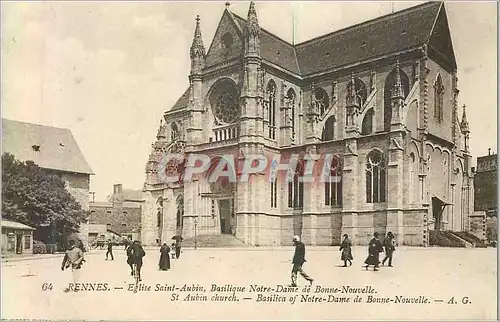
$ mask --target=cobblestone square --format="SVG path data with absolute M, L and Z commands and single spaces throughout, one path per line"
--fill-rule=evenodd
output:
M 283 286 L 290 284 L 291 259 L 293 252 L 292 248 L 270 249 L 185 249 L 179 259 L 172 260 L 172 269 L 166 272 L 157 270 L 159 252 L 158 248 L 146 248 L 141 290 L 151 286 L 151 291 L 127 292 L 132 280 L 123 249 L 115 249 L 115 261 L 106 261 L 104 251 L 86 253 L 86 262 L 82 272 L 82 282 L 95 283 L 107 283 L 107 291 L 62 292 L 71 278 L 71 271 L 60 271 L 61 257 L 7 262 L 2 263 L 2 319 L 74 319 L 97 320 L 177 320 L 181 319 L 230 320 L 282 319 L 291 320 L 353 320 L 454 319 L 496 319 L 497 291 L 496 249 L 399 248 L 394 255 L 394 268 L 382 267 L 376 272 L 362 268 L 366 253 L 365 247 L 355 247 L 353 267 L 342 268 L 337 248 L 319 248 L 307 247 L 305 269 L 315 280 L 310 292 L 301 292 L 308 283 L 299 276 L 299 289 L 297 301 L 291 305 L 288 299 L 296 293 L 283 291 Z M 230 299 L 232 292 L 210 292 L 213 284 L 220 288 L 246 287 L 246 292 L 235 292 L 236 301 Z M 418 304 L 388 303 L 373 302 L 397 296 L 410 299 Z M 348 286 L 354 292 L 373 289 L 375 293 L 331 293 L 336 288 L 342 289 Z M 194 291 L 153 291 L 160 286 L 167 289 L 172 286 Z M 362 303 L 352 303 L 357 294 L 362 298 Z M 275 292 L 260 292 L 264 288 L 271 288 Z M 350 298 L 348 303 L 342 303 L 342 298 Z M 429 303 L 419 304 L 424 297 Z M 250 292 L 251 285 L 257 292 Z M 327 301 L 318 302 L 321 297 Z

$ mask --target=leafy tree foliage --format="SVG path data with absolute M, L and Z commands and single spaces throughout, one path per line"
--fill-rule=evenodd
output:
M 30 226 L 36 228 L 51 227 L 59 232 L 68 231 L 73 232 L 77 231 L 81 222 L 86 218 L 87 214 L 71 194 L 66 190 L 64 181 L 57 174 L 41 168 L 31 161 L 22 162 L 15 159 L 13 155 L 9 154 L 2 154 L 2 216 L 4 219 L 16 221 Z

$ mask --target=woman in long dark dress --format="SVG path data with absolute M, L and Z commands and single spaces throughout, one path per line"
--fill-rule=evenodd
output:
M 169 255 L 170 251 L 170 248 L 165 242 L 160 249 L 160 254 L 161 252 L 159 263 L 159 269 L 161 270 L 165 270 L 165 271 L 170 269 L 170 259 Z
M 352 244 L 347 234 L 343 234 L 344 239 L 342 242 L 339 250 L 342 251 L 341 256 L 341 260 L 345 262 L 344 263 L 343 267 L 347 267 L 347 262 L 349 262 L 349 267 L 350 265 L 351 267 L 353 258 L 351 248 Z
M 364 267 L 368 270 L 369 265 L 374 265 L 374 271 L 377 271 L 380 263 L 379 257 L 379 253 L 384 251 L 381 243 L 379 239 L 379 235 L 376 231 L 373 238 L 370 241 L 368 251 L 369 255 L 365 261 L 366 266 Z

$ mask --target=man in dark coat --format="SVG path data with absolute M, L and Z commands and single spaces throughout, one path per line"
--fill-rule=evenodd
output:
M 339 250 L 342 251 L 341 256 L 341 260 L 345 262 L 344 263 L 343 267 L 347 267 L 347 262 L 349 262 L 349 266 L 353 265 L 352 264 L 353 257 L 351 248 L 352 244 L 347 234 L 343 234 L 344 239 L 342 242 Z
M 296 280 L 297 282 L 297 272 L 304 278 L 312 285 L 313 281 L 311 277 L 306 274 L 302 268 L 303 264 L 306 262 L 305 255 L 305 246 L 300 240 L 300 236 L 293 236 L 293 242 L 295 246 L 295 251 L 294 256 L 292 261 L 293 265 L 292 271 L 291 273 L 292 287 L 297 287 Z
M 382 262 L 382 265 L 385 265 L 386 260 L 388 260 L 388 266 L 392 268 L 392 261 L 393 253 L 395 250 L 395 242 L 394 238 L 395 238 L 392 232 L 388 232 L 384 242 L 384 246 L 386 255 L 385 256 Z
M 114 257 L 112 251 L 113 244 L 111 240 L 108 240 L 106 256 L 106 260 L 108 260 L 108 255 L 110 255 L 112 261 L 113 259 L 114 261 Z
M 141 269 L 143 264 L 143 260 L 142 259 L 146 254 L 139 241 L 135 240 L 127 249 L 127 262 L 129 265 L 131 269 L 131 275 L 133 275 L 133 265 L 136 264 L 139 277 L 139 280 L 142 281 L 141 276 Z
M 367 270 L 370 265 L 374 265 L 374 271 L 377 271 L 380 263 L 379 257 L 379 253 L 384 251 L 381 243 L 379 239 L 379 235 L 376 231 L 373 238 L 370 241 L 368 251 L 369 255 L 365 261 L 366 266 L 365 267 Z
M 162 270 L 169 270 L 170 268 L 170 257 L 169 255 L 170 251 L 170 247 L 166 244 L 168 243 L 164 243 L 160 249 L 160 254 L 161 252 L 159 263 L 159 269 Z
M 180 256 L 181 252 L 181 243 L 179 239 L 176 239 L 175 246 L 175 253 L 177 260 Z

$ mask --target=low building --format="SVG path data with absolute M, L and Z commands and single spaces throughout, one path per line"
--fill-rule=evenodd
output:
M 2 153 L 9 153 L 15 156 L 15 158 L 21 161 L 32 161 L 41 168 L 47 171 L 58 175 L 65 182 L 67 191 L 80 203 L 83 210 L 89 211 L 89 198 L 90 176 L 94 174 L 86 160 L 70 130 L 67 129 L 10 120 L 6 119 L 2 119 Z M 83 225 L 77 236 L 85 245 L 87 242 L 87 233 Z
M 17 222 L 5 220 L 1 220 L 2 244 L 1 249 L 3 254 L 33 254 L 33 232 L 35 229 L 29 226 Z
M 115 184 L 113 194 L 109 196 L 108 201 L 104 202 L 90 202 L 90 213 L 88 225 L 89 231 L 89 239 L 102 235 L 106 235 L 105 231 L 109 230 L 117 233 L 121 236 L 129 239 L 136 240 L 140 239 L 140 235 L 142 207 L 142 194 L 140 190 L 123 189 L 121 184 Z
M 474 200 L 474 211 L 485 211 L 488 217 L 496 216 L 497 206 L 497 154 L 491 153 L 491 149 L 488 149 L 488 155 L 477 158 L 477 166 L 474 178 L 474 189 L 475 193 Z

